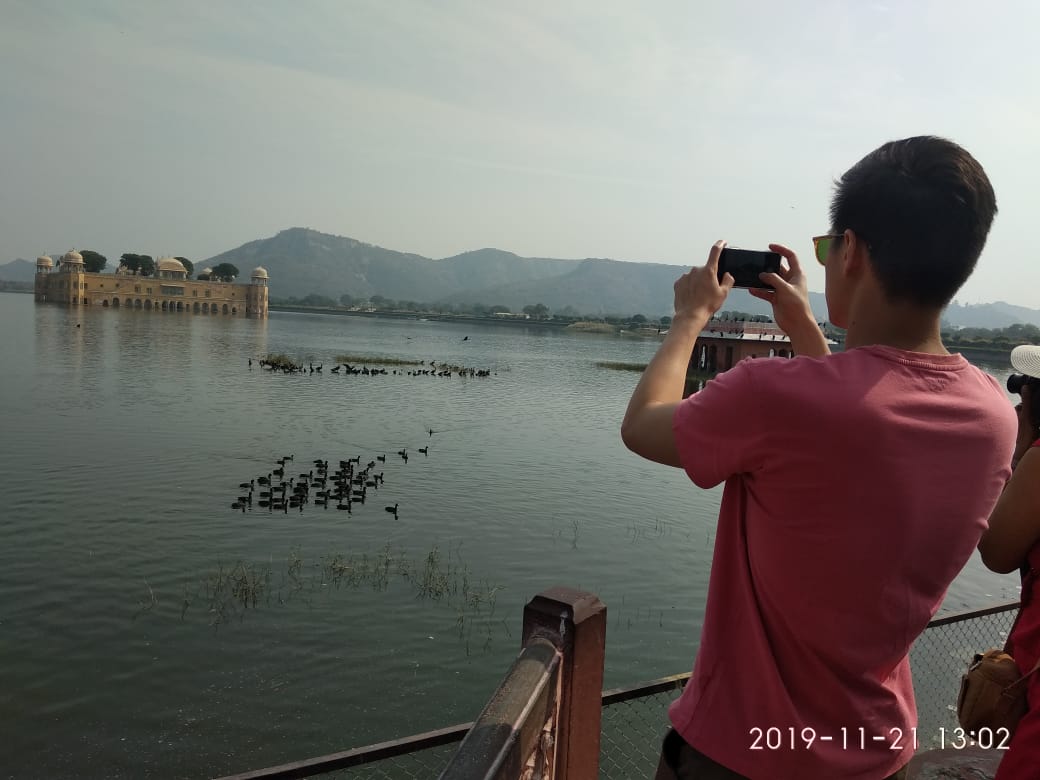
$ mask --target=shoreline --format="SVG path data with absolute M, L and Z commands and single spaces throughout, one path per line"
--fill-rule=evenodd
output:
M 552 320 L 525 319 L 515 318 L 504 318 L 489 316 L 431 313 L 376 311 L 372 312 L 300 306 L 288 304 L 269 304 L 269 312 L 281 312 L 315 314 L 339 316 L 353 316 L 369 318 L 380 318 L 419 321 L 436 321 L 459 322 L 486 325 L 486 324 L 563 329 L 568 327 L 574 323 Z

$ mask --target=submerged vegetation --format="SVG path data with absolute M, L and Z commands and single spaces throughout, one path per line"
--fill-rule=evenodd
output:
M 635 363 L 611 361 L 598 361 L 594 364 L 600 368 L 604 368 L 614 370 L 641 372 L 645 370 L 648 364 L 644 363 Z
M 336 356 L 337 363 L 349 364 L 356 363 L 366 364 L 364 363 L 383 365 L 421 365 L 425 361 L 412 359 L 404 359 L 366 355 L 348 354 L 342 354 Z
M 300 365 L 295 362 L 287 355 L 283 353 L 269 353 L 261 359 L 275 369 L 298 369 Z
M 418 600 L 445 605 L 455 612 L 454 626 L 469 655 L 475 627 L 486 651 L 491 642 L 495 626 L 502 625 L 508 634 L 508 623 L 495 619 L 496 598 L 503 587 L 475 576 L 461 559 L 457 546 L 445 556 L 435 544 L 421 560 L 411 559 L 405 550 L 395 550 L 389 542 L 378 553 L 328 554 L 307 562 L 299 548 L 291 549 L 283 563 L 239 561 L 229 566 L 219 561 L 215 569 L 184 585 L 180 605 L 181 620 L 201 609 L 207 615 L 209 626 L 217 627 L 244 618 L 250 609 L 288 605 L 295 600 L 310 605 L 316 596 L 326 596 L 334 589 L 364 589 L 385 593 L 395 582 L 404 583 Z M 148 596 L 141 600 L 135 618 L 159 603 L 150 587 Z
M 617 333 L 619 326 L 605 322 L 599 321 L 583 321 L 571 323 L 567 329 L 578 332 L 591 333 L 607 333 L 612 334 Z

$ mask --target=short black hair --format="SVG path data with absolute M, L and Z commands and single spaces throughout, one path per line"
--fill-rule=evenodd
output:
M 868 245 L 872 265 L 888 297 L 895 301 L 906 300 L 921 306 L 943 308 L 973 272 L 997 210 L 995 193 L 980 163 L 953 141 L 933 136 L 919 136 L 886 143 L 859 161 L 837 181 L 830 211 L 832 233 L 839 234 L 849 228 Z

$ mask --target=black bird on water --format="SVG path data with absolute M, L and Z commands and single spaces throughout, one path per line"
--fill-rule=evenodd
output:
M 398 515 L 398 509 L 399 503 L 395 503 L 395 505 L 391 506 L 386 506 L 385 511 L 393 514 L 396 519 Z

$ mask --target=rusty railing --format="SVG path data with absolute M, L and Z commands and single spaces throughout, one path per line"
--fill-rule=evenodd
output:
M 555 587 L 537 595 L 524 609 L 522 652 L 440 776 L 442 780 L 513 780 L 530 777 L 563 777 L 573 780 L 593 780 L 598 777 L 601 705 L 607 609 L 595 595 L 566 587 Z

